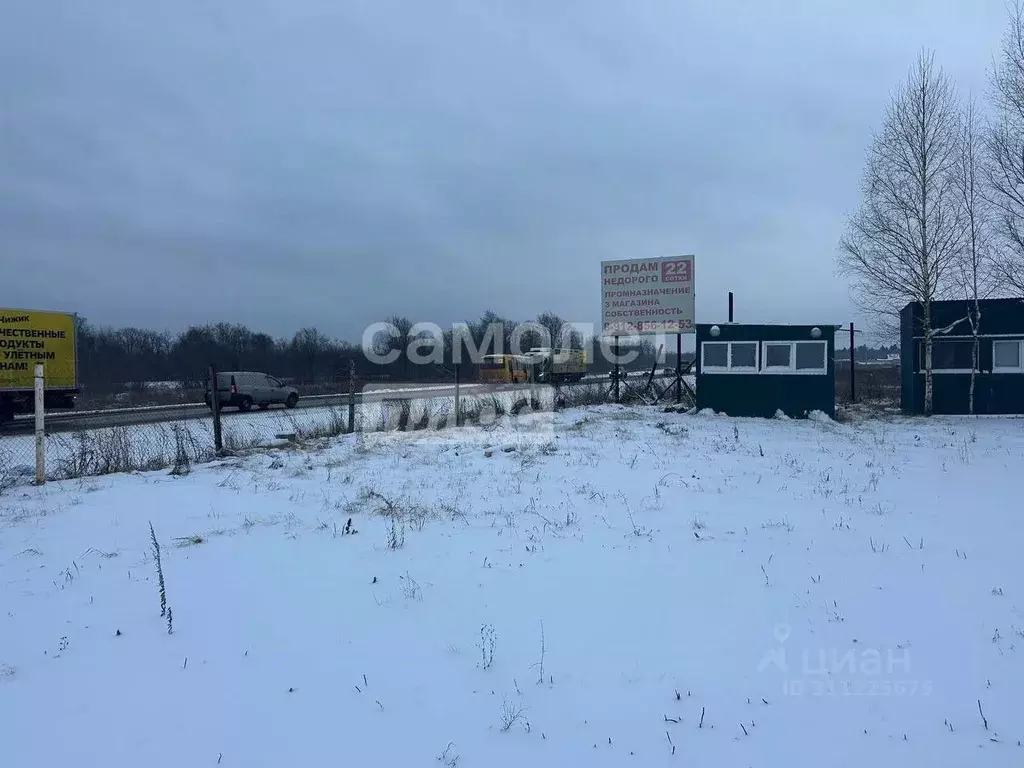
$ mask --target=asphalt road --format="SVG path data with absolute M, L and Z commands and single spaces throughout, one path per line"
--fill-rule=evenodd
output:
M 51 433 L 87 430 L 108 427 L 146 424 L 209 418 L 211 410 L 204 404 L 190 404 L 121 409 L 108 409 L 93 411 L 55 411 L 46 415 L 46 432 Z M 377 387 L 369 387 L 356 394 L 356 402 L 377 402 L 387 399 L 422 399 L 432 397 L 454 397 L 455 389 L 454 384 L 421 385 L 411 384 L 403 386 L 391 383 Z M 333 407 L 346 408 L 350 398 L 347 394 L 308 396 L 300 399 L 295 409 Z M 0 426 L 0 436 L 32 433 L 34 426 L 33 416 L 18 416 L 14 422 Z M 461 386 L 461 393 L 465 398 L 481 394 L 486 385 L 470 383 Z M 576 386 L 593 385 L 608 381 L 608 377 L 599 375 L 588 378 Z M 628 379 L 631 383 L 646 379 L 644 372 L 629 372 Z M 221 413 L 227 420 L 238 412 L 234 409 L 226 409 Z M 505 390 L 528 390 L 528 385 L 507 386 Z M 273 406 L 271 410 L 282 410 L 283 406 Z M 252 413 L 260 413 L 256 408 Z
M 190 404 L 121 409 L 107 409 L 95 411 L 57 411 L 47 414 L 46 425 L 47 432 L 61 432 L 85 430 L 116 426 L 135 425 L 210 418 L 210 409 L 204 404 Z M 368 390 L 356 393 L 356 402 L 374 402 L 389 398 L 413 397 L 417 398 L 454 396 L 454 385 L 446 385 L 435 388 L 419 387 L 399 388 L 392 385 L 385 391 Z M 294 410 L 299 411 L 306 408 L 347 407 L 349 400 L 348 394 L 307 396 L 300 399 Z M 4 426 L 0 434 L 30 434 L 34 428 L 34 418 L 30 416 L 18 416 L 15 421 Z M 233 408 L 225 408 L 222 412 L 223 419 L 228 419 L 240 412 Z M 462 385 L 462 393 L 467 396 L 474 392 L 470 385 Z M 284 410 L 284 406 L 271 406 L 270 411 Z M 255 407 L 251 413 L 260 413 Z

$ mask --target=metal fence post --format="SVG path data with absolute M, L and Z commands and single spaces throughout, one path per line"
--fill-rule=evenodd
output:
M 682 393 L 682 333 L 677 333 L 676 356 L 676 385 L 675 402 L 677 405 L 681 403 Z
M 348 418 L 347 432 L 351 434 L 355 431 L 355 407 L 356 379 L 356 368 L 355 359 L 350 359 L 349 374 Z
M 613 336 L 613 343 L 614 369 L 613 371 L 614 397 L 614 403 L 620 403 L 620 374 L 619 351 L 618 336 Z
M 456 427 L 461 426 L 460 395 L 460 373 L 461 365 L 457 362 L 455 365 L 455 380 L 454 403 L 454 421 Z
M 221 411 L 216 367 L 210 364 L 208 374 L 210 383 L 211 399 L 211 405 L 213 416 L 213 429 L 215 453 L 219 456 L 223 450 L 221 415 Z
M 552 412 L 559 410 L 559 401 L 561 396 L 560 391 L 560 387 L 562 375 L 555 372 L 555 362 L 554 360 L 555 352 L 552 350 L 551 369 L 550 380 L 553 390 Z M 565 360 L 566 367 L 571 366 L 571 360 Z
M 851 403 L 856 403 L 855 380 L 855 332 L 854 323 L 851 321 L 849 330 L 850 338 L 850 399 Z
M 40 363 L 36 363 L 34 370 L 34 385 L 35 435 L 36 467 L 36 484 L 42 486 L 45 482 L 45 426 L 44 422 L 45 400 L 44 394 L 45 388 L 44 366 Z

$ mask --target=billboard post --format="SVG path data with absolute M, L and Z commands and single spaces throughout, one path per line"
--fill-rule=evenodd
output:
M 620 403 L 620 378 L 621 374 L 619 360 L 619 354 L 618 337 L 617 335 L 612 338 L 614 338 L 613 347 L 612 347 L 614 359 L 613 381 L 614 385 L 614 403 Z
M 675 394 L 675 402 L 678 406 L 681 402 L 682 394 L 682 363 L 681 359 L 682 349 L 682 334 L 677 334 L 676 355 L 676 371 Z

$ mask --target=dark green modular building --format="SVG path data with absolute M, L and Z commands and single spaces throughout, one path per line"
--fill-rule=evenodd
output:
M 766 325 L 723 323 L 718 325 L 700 324 L 696 325 L 697 363 L 696 397 L 698 410 L 708 408 L 731 416 L 774 417 L 778 411 L 795 418 L 806 417 L 811 411 L 820 411 L 831 417 L 835 415 L 835 326 L 830 324 L 808 325 Z
M 980 299 L 978 366 L 975 381 L 974 410 L 976 414 L 1024 414 L 1024 299 Z M 970 319 L 973 302 L 956 300 L 933 302 L 931 326 L 935 330 L 932 347 L 933 393 L 933 414 L 969 414 L 969 393 L 973 359 L 973 337 Z M 901 312 L 901 407 L 906 413 L 919 414 L 924 412 L 925 366 L 923 307 L 918 301 L 907 305 Z

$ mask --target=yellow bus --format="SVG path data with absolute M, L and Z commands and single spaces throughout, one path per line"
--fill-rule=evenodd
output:
M 481 381 L 488 383 L 523 383 L 529 381 L 529 369 L 532 361 L 525 356 L 506 354 L 484 355 L 481 360 L 479 373 Z

